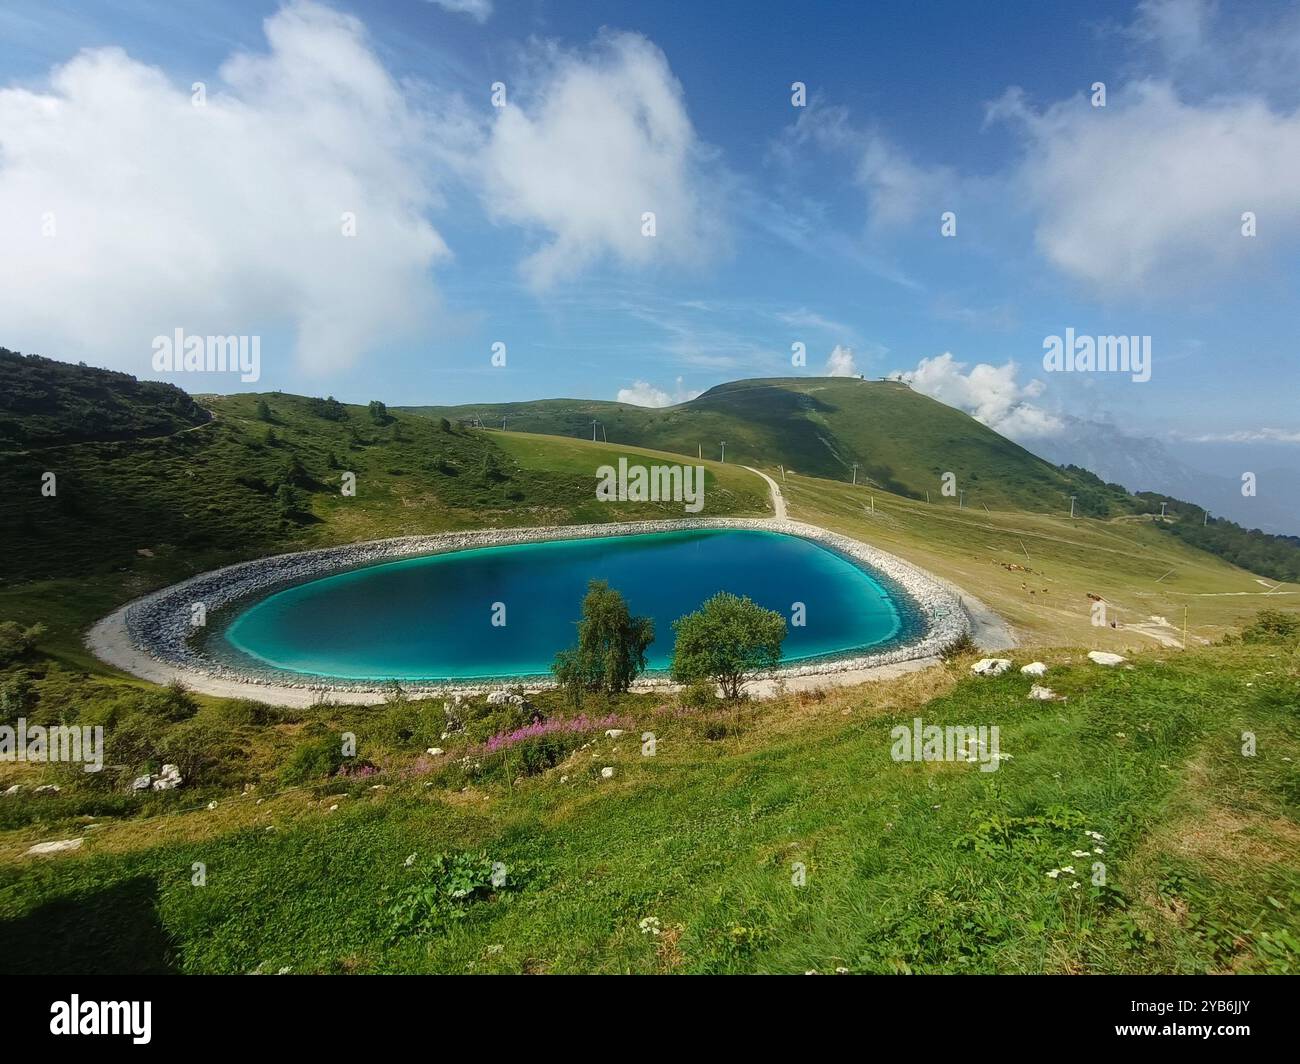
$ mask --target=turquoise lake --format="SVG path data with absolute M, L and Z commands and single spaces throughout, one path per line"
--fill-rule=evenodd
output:
M 405 559 L 334 574 L 276 592 L 239 613 L 219 635 L 213 650 L 221 659 L 337 679 L 458 680 L 547 674 L 556 652 L 574 643 L 581 602 L 590 579 L 603 579 L 623 594 L 633 613 L 653 617 L 657 634 L 648 656 L 651 670 L 664 670 L 670 663 L 673 641 L 672 620 L 697 609 L 712 594 L 726 589 L 785 615 L 789 626 L 783 654 L 786 662 L 842 654 L 897 641 L 919 624 L 907 600 L 851 561 L 809 539 L 759 530 L 687 530 L 652 534 L 507 545 Z M 805 605 L 806 626 L 789 625 L 796 601 Z M 505 626 L 491 624 L 495 603 L 505 604 Z

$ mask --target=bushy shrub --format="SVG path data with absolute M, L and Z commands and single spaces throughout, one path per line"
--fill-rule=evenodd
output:
M 294 785 L 334 775 L 343 763 L 342 745 L 338 736 L 330 734 L 313 737 L 298 746 L 280 772 L 281 781 L 288 785 Z
M 1288 613 L 1273 609 L 1266 609 L 1258 612 L 1253 622 L 1242 631 L 1242 640 L 1246 643 L 1287 643 L 1300 640 L 1300 615 Z
M 44 625 L 38 624 L 25 628 L 13 621 L 0 622 L 0 669 L 25 656 L 34 648 L 35 644 L 44 634 L 46 630 Z
M 160 763 L 176 764 L 187 785 L 231 786 L 239 781 L 247 756 L 233 733 L 222 725 L 205 721 L 192 720 L 178 724 L 166 731 L 157 745 L 155 759 Z
M 697 680 L 684 687 L 679 693 L 678 698 L 683 707 L 694 710 L 704 710 L 710 708 L 717 704 L 716 691 L 716 686 L 712 680 Z
M 218 710 L 219 717 L 228 724 L 235 726 L 263 726 L 279 722 L 280 716 L 277 708 L 252 699 L 238 699 L 222 703 Z

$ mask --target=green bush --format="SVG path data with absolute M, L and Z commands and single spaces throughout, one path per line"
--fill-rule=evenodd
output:
M 187 785 L 202 786 L 231 786 L 239 782 L 247 756 L 233 733 L 224 726 L 206 721 L 192 720 L 178 724 L 166 731 L 156 747 L 155 761 L 176 764 Z
M 1242 641 L 1248 643 L 1289 643 L 1300 639 L 1300 615 L 1293 614 L 1271 609 L 1266 609 L 1258 612 L 1254 621 L 1242 631 Z
M 45 625 L 37 624 L 25 628 L 13 621 L 0 622 L 0 669 L 25 656 L 34 648 L 35 644 L 45 633 Z
M 716 684 L 711 680 L 696 680 L 685 686 L 678 694 L 678 698 L 682 706 L 694 710 L 703 710 L 711 708 L 717 703 L 716 690 Z
M 297 747 L 280 772 L 280 780 L 287 785 L 295 785 L 328 777 L 334 775 L 343 763 L 342 745 L 337 735 L 323 735 L 311 739 Z

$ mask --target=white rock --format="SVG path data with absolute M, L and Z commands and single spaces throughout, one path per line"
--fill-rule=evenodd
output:
M 3 796 L 16 796 L 22 790 L 20 785 L 15 784 L 6 789 L 3 793 Z
M 74 839 L 61 840 L 39 843 L 32 846 L 25 852 L 30 855 L 48 854 L 69 851 L 79 849 L 85 838 L 76 838 Z
M 1022 667 L 1018 670 L 1024 675 L 1035 676 L 1043 676 L 1047 670 L 1045 663 L 1035 661 Z
M 613 778 L 615 771 L 613 767 L 606 766 L 601 769 L 601 776 L 606 779 Z
M 54 784 L 48 784 L 36 787 L 34 793 L 37 795 L 58 795 L 61 791 L 61 786 Z
M 485 700 L 488 705 L 499 705 L 508 703 L 510 699 L 509 692 L 502 690 L 490 692 Z
M 624 734 L 624 730 L 620 729 L 609 729 L 604 733 L 607 738 L 614 739 L 618 739 Z
M 147 774 L 134 778 L 132 785 L 133 791 L 146 791 L 150 789 L 153 777 Z
M 1122 656 L 1113 653 L 1097 651 L 1089 651 L 1087 657 L 1097 664 L 1107 666 L 1115 666 L 1125 662 L 1126 659 Z
M 427 755 L 438 756 L 444 754 L 443 748 L 437 747 L 431 747 L 426 750 Z
M 1059 696 L 1049 688 L 1038 684 L 1033 684 L 1028 695 L 1028 699 L 1035 700 L 1048 701 L 1061 700 L 1061 696 Z
M 215 810 L 217 807 L 217 802 L 214 800 L 209 802 L 206 808 L 209 810 Z
M 1012 666 L 1012 661 L 1008 659 L 1000 659 L 984 658 L 970 666 L 973 674 L 984 676 L 999 676 Z

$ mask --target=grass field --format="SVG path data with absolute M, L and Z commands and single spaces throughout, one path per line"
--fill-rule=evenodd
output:
M 1054 654 L 1048 680 L 1068 702 L 1030 703 L 1024 676 L 972 679 L 960 663 L 885 686 L 692 715 L 637 697 L 614 707 L 634 722 L 619 740 L 599 736 L 538 776 L 433 787 L 395 770 L 366 779 L 275 792 L 266 787 L 146 821 L 101 819 L 78 855 L 39 861 L 18 856 L 36 826 L 5 833 L 0 849 L 0 902 L 7 970 L 690 972 L 768 971 L 951 972 L 1297 971 L 1300 964 L 1300 847 L 1295 647 L 1235 647 L 1145 654 L 1135 669 L 1112 671 Z M 890 759 L 890 727 L 918 715 L 933 723 L 997 723 L 1008 758 L 995 773 L 962 763 L 903 764 Z M 450 884 L 477 881 L 435 861 L 442 854 L 504 864 L 506 884 L 442 903 Z M 643 756 L 636 737 L 647 730 L 658 738 L 655 757 Z M 1257 756 L 1241 757 L 1241 732 L 1257 735 Z M 361 752 L 397 759 L 362 738 Z M 207 883 L 191 884 L 200 863 Z

